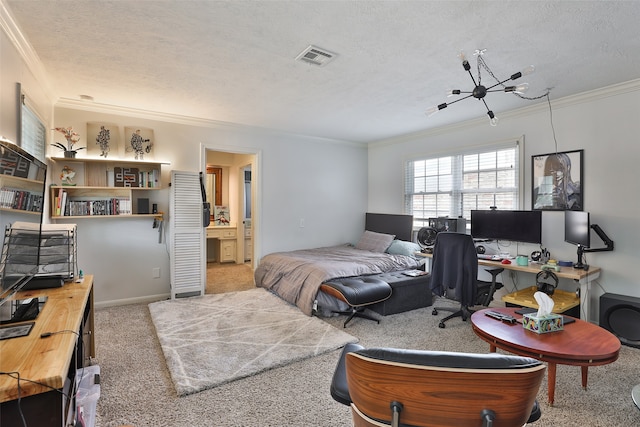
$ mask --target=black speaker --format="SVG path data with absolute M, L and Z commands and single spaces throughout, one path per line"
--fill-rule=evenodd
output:
M 604 328 L 610 331 L 620 339 L 621 343 L 633 347 L 640 348 L 640 298 L 608 293 L 606 293 L 600 296 L 599 321 L 599 325 Z
M 138 198 L 137 201 L 137 213 L 140 214 L 149 214 L 149 199 L 147 198 Z

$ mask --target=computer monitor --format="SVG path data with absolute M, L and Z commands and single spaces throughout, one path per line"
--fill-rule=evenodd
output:
M 0 259 L 0 306 L 31 280 L 38 271 L 39 265 L 39 236 L 42 224 L 46 186 L 45 181 L 46 177 L 47 165 L 13 143 L 0 138 L 0 185 L 2 196 L 0 203 L 0 226 L 4 234 L 2 240 Z M 12 224 L 22 222 L 30 225 L 29 236 L 34 244 L 24 244 L 24 239 L 17 241 L 13 232 Z
M 590 216 L 588 212 L 567 210 L 564 217 L 564 235 L 565 242 L 586 248 L 590 248 Z
M 542 244 L 542 211 L 494 210 L 471 210 L 471 234 L 474 239 L 501 240 L 506 240 L 518 242 Z

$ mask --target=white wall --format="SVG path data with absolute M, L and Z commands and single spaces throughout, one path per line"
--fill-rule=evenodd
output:
M 598 319 L 598 298 L 604 292 L 640 296 L 640 279 L 637 274 L 637 267 L 640 263 L 638 245 L 640 241 L 640 194 L 638 172 L 640 161 L 640 144 L 638 140 L 638 125 L 640 118 L 640 80 L 563 100 L 552 101 L 553 117 L 559 151 L 584 150 L 584 209 L 591 213 L 591 222 L 599 224 L 615 243 L 615 251 L 587 254 L 588 263 L 602 268 L 601 278 L 591 285 L 589 319 Z M 531 156 L 555 151 L 548 106 L 545 102 L 539 106 L 524 108 L 516 112 L 497 114 L 500 118 L 499 126 L 491 127 L 484 118 L 475 121 L 426 133 L 416 134 L 393 140 L 382 141 L 369 146 L 369 190 L 368 205 L 370 211 L 403 212 L 404 161 L 408 159 L 467 146 L 486 144 L 525 136 L 525 178 L 524 209 L 531 209 Z M 555 259 L 577 261 L 576 247 L 564 242 L 563 212 L 544 211 L 543 216 L 543 243 Z M 520 288 L 534 283 L 534 275 L 518 277 Z M 571 282 L 562 282 L 561 289 L 575 291 L 577 286 Z M 604 246 L 596 234 L 592 232 L 592 247 Z M 438 114 L 455 114 L 454 107 Z
M 170 161 L 172 165 L 163 167 L 162 180 L 165 189 L 170 179 L 170 170 L 200 171 L 204 161 L 200 157 L 201 144 L 221 151 L 260 152 L 260 166 L 256 178 L 259 182 L 260 237 L 255 240 L 258 245 L 254 250 L 257 257 L 276 251 L 355 242 L 363 230 L 367 199 L 367 152 L 365 146 L 270 133 L 230 126 L 212 126 L 205 123 L 191 125 L 136 117 L 134 112 L 126 116 L 94 111 L 57 107 L 55 111 L 55 126 L 73 126 L 82 136 L 79 146 L 86 146 L 86 122 L 101 122 L 118 124 L 123 141 L 125 125 L 153 128 L 155 139 L 155 160 Z M 163 297 L 169 293 L 169 268 L 168 247 L 158 243 L 158 233 L 152 226 L 152 219 L 87 219 L 74 220 L 78 225 L 79 266 L 87 273 L 95 275 L 95 296 L 97 305 L 104 305 L 145 300 Z M 159 210 L 168 212 L 169 189 L 149 193 L 150 203 L 158 203 Z M 161 278 L 152 280 L 152 268 L 161 268 Z M 50 155 L 57 154 L 52 146 Z M 77 157 L 86 155 L 83 149 Z M 304 220 L 304 227 L 300 227 L 300 220 Z
M 52 120 L 53 102 L 47 86 L 36 78 L 27 65 L 23 62 L 21 57 L 4 31 L 0 31 L 0 134 L 17 143 L 17 133 L 19 123 L 17 106 L 18 98 L 17 83 L 22 84 L 22 92 L 25 93 L 47 126 L 51 124 Z
M 34 76 L 26 65 L 22 61 L 14 46 L 3 31 L 0 31 L 0 135 L 18 144 L 18 128 L 19 124 L 18 95 L 17 82 L 22 84 L 22 92 L 26 94 L 31 101 L 30 105 L 35 109 L 47 126 L 51 125 L 53 107 L 47 90 Z M 4 211 L 0 213 L 0 229 L 3 234 L 6 226 L 15 221 L 26 221 L 30 222 L 37 221 L 39 217 Z

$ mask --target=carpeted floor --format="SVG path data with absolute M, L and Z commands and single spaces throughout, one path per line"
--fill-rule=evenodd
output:
M 177 397 L 145 304 L 99 309 L 96 313 L 96 328 L 97 360 L 102 372 L 101 396 L 98 402 L 97 426 L 116 427 L 125 424 L 136 426 L 190 426 L 194 427 L 235 426 L 265 427 L 269 426 L 344 427 L 352 425 L 350 409 L 334 401 L 330 396 L 329 387 L 339 352 L 334 351 L 184 397 Z M 580 384 L 580 371 L 578 367 L 558 366 L 555 405 L 551 408 L 547 403 L 547 388 L 545 379 L 538 395 L 543 417 L 533 427 L 611 427 L 640 425 L 640 410 L 634 406 L 630 394 L 634 385 L 640 383 L 640 350 L 623 345 L 618 362 L 589 369 L 589 388 L 583 391 Z M 345 331 L 359 338 L 362 345 L 455 351 L 488 352 L 488 345 L 475 336 L 469 323 L 457 319 L 448 323 L 444 330 L 437 327 L 439 316 L 432 316 L 430 307 L 385 317 L 380 324 L 363 319 L 354 319 Z M 334 326 L 341 328 L 344 317 L 324 319 Z
M 255 288 L 255 284 L 253 270 L 250 263 L 243 264 L 211 262 L 207 264 L 207 284 L 205 290 L 205 294 L 215 294 L 239 291 Z

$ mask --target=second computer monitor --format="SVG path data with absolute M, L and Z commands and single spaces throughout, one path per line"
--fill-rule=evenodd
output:
M 471 210 L 471 233 L 474 239 L 501 240 L 506 240 L 520 242 L 542 244 L 542 211 L 500 210 Z

